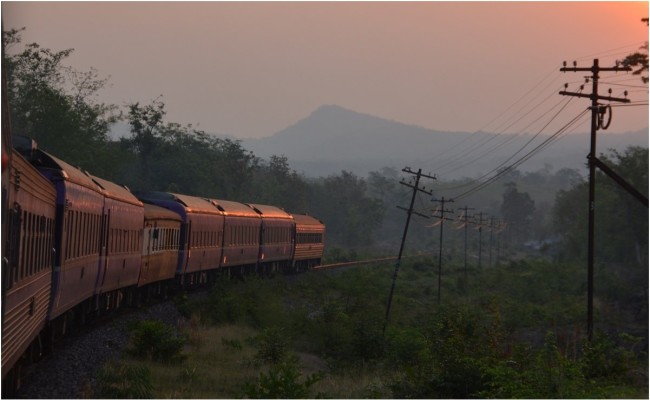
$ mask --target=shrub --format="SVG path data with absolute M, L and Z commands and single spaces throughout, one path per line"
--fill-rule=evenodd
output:
M 128 351 L 129 354 L 137 358 L 151 360 L 159 362 L 168 362 L 179 361 L 183 359 L 181 352 L 187 338 L 177 336 L 172 328 L 157 320 L 136 321 L 131 327 L 131 337 L 132 347 Z
M 267 363 L 275 365 L 280 363 L 286 359 L 288 355 L 288 347 L 289 341 L 284 329 L 280 328 L 267 328 L 259 335 L 254 338 L 254 341 L 258 348 L 258 350 L 255 356 L 255 360 L 263 363 Z
M 134 366 L 121 364 L 109 363 L 100 370 L 97 381 L 97 391 L 94 397 L 101 398 L 153 398 L 153 388 L 150 377 L 150 372 L 146 367 L 140 366 Z
M 244 396 L 251 398 L 314 398 L 310 394 L 311 387 L 316 383 L 322 379 L 322 374 L 312 374 L 306 377 L 303 383 L 299 381 L 302 375 L 297 366 L 292 360 L 278 364 L 273 365 L 267 373 L 261 372 L 256 383 L 248 383 L 244 385 L 243 390 Z M 318 397 L 323 397 L 320 393 Z
M 605 378 L 612 379 L 625 378 L 631 370 L 633 370 L 638 363 L 632 350 L 628 350 L 621 346 L 616 346 L 611 339 L 603 335 L 595 335 L 594 341 L 585 343 L 583 350 L 583 355 L 581 360 L 583 372 L 586 378 Z M 629 342 L 632 349 L 641 339 L 628 335 L 621 335 L 621 340 Z

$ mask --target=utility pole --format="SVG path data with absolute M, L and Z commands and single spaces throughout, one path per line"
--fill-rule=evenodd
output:
M 495 225 L 495 217 L 490 217 L 490 224 L 489 226 L 490 230 L 489 249 L 489 258 L 488 267 L 492 268 L 492 251 L 493 237 L 493 233 Z
M 560 91 L 559 94 L 564 95 L 591 99 L 591 108 L 592 114 L 591 119 L 590 152 L 588 156 L 589 174 L 588 231 L 588 299 L 587 322 L 588 338 L 590 342 L 593 338 L 593 301 L 594 289 L 593 284 L 594 262 L 595 194 L 595 172 L 597 156 L 596 149 L 596 141 L 598 128 L 607 129 L 611 121 L 611 106 L 603 106 L 598 103 L 599 99 L 611 102 L 617 102 L 628 103 L 631 101 L 626 98 L 617 98 L 609 96 L 599 96 L 598 91 L 599 72 L 614 72 L 631 71 L 631 67 L 622 67 L 618 66 L 607 68 L 599 67 L 599 59 L 594 59 L 592 67 L 582 68 L 578 68 L 574 61 L 573 67 L 566 67 L 566 61 L 564 67 L 559 70 L 562 72 L 591 72 L 592 93 L 588 94 Z M 606 125 L 603 125 L 604 116 L 609 108 L 609 120 Z
M 443 237 L 443 231 L 444 223 L 445 219 L 449 219 L 445 217 L 445 213 L 453 213 L 453 210 L 448 210 L 444 208 L 445 203 L 453 202 L 453 199 L 446 200 L 443 196 L 441 199 L 432 199 L 433 202 L 438 202 L 442 204 L 439 210 L 440 215 L 435 215 L 433 216 L 440 219 L 440 227 L 439 250 L 439 257 L 438 280 L 438 305 L 441 301 L 441 286 L 442 264 L 442 259 Z
M 482 254 L 482 229 L 484 221 L 483 216 L 488 214 L 481 212 L 478 214 L 479 218 L 477 223 L 479 232 L 479 249 L 478 266 L 479 270 L 481 268 Z
M 464 211 L 463 215 L 461 220 L 464 222 L 464 262 L 465 278 L 467 281 L 467 250 L 468 238 L 467 234 L 468 230 L 468 224 L 469 222 L 467 212 L 469 210 L 474 210 L 474 208 L 470 208 L 466 206 L 458 209 Z
M 501 246 L 500 245 L 501 233 L 504 229 L 506 226 L 506 224 L 504 220 L 499 220 L 498 226 L 497 237 L 497 254 L 496 265 L 499 266 L 500 254 L 500 250 Z
M 413 184 L 407 183 L 402 179 L 401 184 L 413 189 L 410 205 L 408 209 L 398 206 L 397 207 L 403 210 L 407 211 L 407 217 L 396 264 L 391 287 L 386 307 L 385 320 L 382 334 L 385 335 L 385 331 L 387 326 L 395 285 L 399 270 L 402 256 L 411 216 L 412 214 L 416 214 L 425 218 L 429 217 L 413 210 L 415 199 L 418 192 L 422 192 L 431 196 L 431 191 L 426 191 L 424 187 L 422 188 L 419 187 L 420 179 L 423 177 L 435 180 L 437 177 L 428 175 L 422 173 L 421 169 L 418 169 L 417 173 L 412 171 L 409 167 L 405 167 L 402 171 L 409 174 L 415 175 L 415 181 Z

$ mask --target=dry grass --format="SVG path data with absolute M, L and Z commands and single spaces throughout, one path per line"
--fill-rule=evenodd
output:
M 254 330 L 245 327 L 228 325 L 217 327 L 206 327 L 198 323 L 198 319 L 192 318 L 182 326 L 183 333 L 187 334 L 189 339 L 184 352 L 186 358 L 182 363 L 169 365 L 156 363 L 131 360 L 125 362 L 144 365 L 150 370 L 156 398 L 231 398 L 238 397 L 244 384 L 257 378 L 257 372 L 252 368 L 247 367 L 255 353 L 256 349 L 246 343 L 246 339 L 256 334 Z

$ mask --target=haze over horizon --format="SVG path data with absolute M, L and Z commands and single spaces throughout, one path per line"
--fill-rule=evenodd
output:
M 604 67 L 638 50 L 648 38 L 648 26 L 640 20 L 648 15 L 648 2 L 417 2 L 413 3 L 319 2 L 2 2 L 2 17 L 5 29 L 27 27 L 22 34 L 23 44 L 36 42 L 55 51 L 75 48 L 68 64 L 82 71 L 94 66 L 101 76 L 110 76 L 109 85 L 101 91 L 100 101 L 121 106 L 136 102 L 147 104 L 162 94 L 169 121 L 190 124 L 207 132 L 243 138 L 267 137 L 296 123 L 323 105 L 332 104 L 358 112 L 434 130 L 458 132 L 493 131 L 501 129 L 522 130 L 527 126 L 511 126 L 495 119 L 504 114 L 516 118 L 522 95 L 540 101 L 548 95 L 549 102 L 540 109 L 565 100 L 557 93 L 567 81 L 574 92 L 584 78 L 581 74 L 558 72 L 563 62 L 577 60 L 580 66 L 589 66 L 596 57 Z M 648 129 L 648 105 L 616 108 L 610 133 Z M 638 76 L 625 75 L 604 79 L 618 97 L 626 89 L 634 102 L 647 102 L 648 93 Z M 586 99 L 573 100 L 556 122 L 561 126 L 589 105 Z M 577 131 L 588 131 L 584 125 Z

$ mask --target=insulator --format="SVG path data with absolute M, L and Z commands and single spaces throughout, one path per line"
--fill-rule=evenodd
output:
M 628 96 L 628 92 L 626 89 L 624 92 L 624 96 L 627 97 Z
M 568 89 L 569 84 L 567 83 L 566 82 L 564 86 L 566 90 L 567 89 Z
M 612 92 L 612 89 L 610 88 L 609 87 L 608 92 L 611 96 Z
M 584 85 L 581 85 L 580 88 L 580 90 L 584 90 Z
M 576 67 L 577 67 L 577 62 L 575 61 L 573 61 L 573 66 Z
M 563 61 L 563 67 L 566 67 L 567 66 L 567 62 L 565 61 Z

